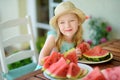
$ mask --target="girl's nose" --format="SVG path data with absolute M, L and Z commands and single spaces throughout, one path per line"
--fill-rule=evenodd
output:
M 70 27 L 70 23 L 68 22 L 66 22 L 66 26 L 65 24 L 66 28 Z

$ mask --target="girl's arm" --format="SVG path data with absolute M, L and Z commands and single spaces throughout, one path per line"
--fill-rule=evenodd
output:
M 52 50 L 55 46 L 55 37 L 53 35 L 49 35 L 46 40 L 44 45 L 43 48 L 42 48 L 40 53 L 38 63 L 39 61 L 39 65 L 44 65 L 42 63 L 42 59 L 46 56 L 50 55 L 50 54 Z

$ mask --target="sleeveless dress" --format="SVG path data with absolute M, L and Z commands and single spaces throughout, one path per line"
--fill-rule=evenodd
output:
M 60 53 L 63 53 L 69 50 L 70 50 L 70 49 L 75 47 L 75 44 L 64 41 L 63 41 L 60 49 Z M 47 36 L 52 35 L 56 38 L 57 36 L 57 34 L 55 30 L 50 30 L 49 32 L 48 30 Z M 35 70 L 41 69 L 43 67 L 39 65 L 38 65 Z
M 69 50 L 70 49 L 75 47 L 74 43 L 70 43 L 65 41 L 63 41 L 60 49 L 60 53 L 63 53 Z M 47 36 L 52 35 L 53 35 L 56 39 L 57 35 L 56 31 L 52 30 L 50 31 L 48 31 Z

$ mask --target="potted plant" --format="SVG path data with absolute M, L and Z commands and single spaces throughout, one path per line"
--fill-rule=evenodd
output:
M 112 29 L 112 27 L 106 22 L 102 19 L 100 18 L 90 17 L 89 19 L 89 23 L 88 23 L 90 27 L 89 28 L 90 33 L 89 34 L 89 40 L 87 41 L 90 45 L 91 43 L 91 46 L 94 46 L 105 42 L 109 40 L 110 33 Z

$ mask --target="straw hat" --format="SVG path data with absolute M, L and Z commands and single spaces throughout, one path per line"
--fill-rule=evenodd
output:
M 57 7 L 56 7 L 54 12 L 55 16 L 52 17 L 50 21 L 50 25 L 56 29 L 57 25 L 57 21 L 58 17 L 64 14 L 70 13 L 74 13 L 78 16 L 81 23 L 82 24 L 85 20 L 86 16 L 85 15 L 80 9 L 76 8 L 74 4 L 72 2 L 68 1 L 60 3 Z

